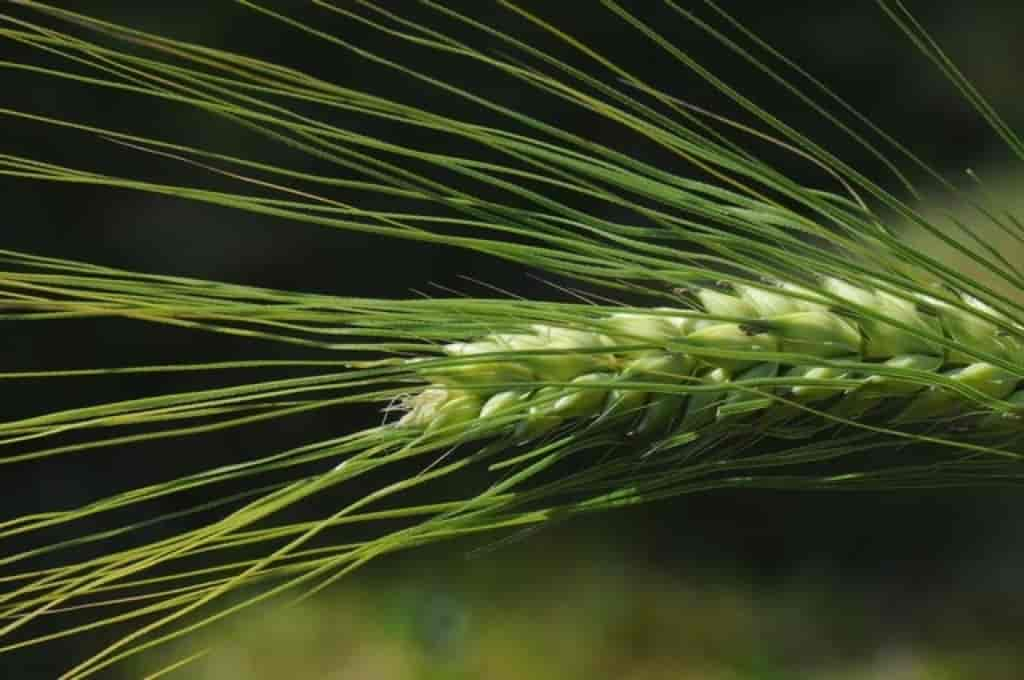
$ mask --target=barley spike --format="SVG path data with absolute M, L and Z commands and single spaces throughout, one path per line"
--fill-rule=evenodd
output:
M 979 359 L 972 354 L 993 356 L 1011 367 L 1024 366 L 1024 334 L 989 307 L 967 295 L 960 295 L 963 305 L 920 295 L 905 298 L 828 277 L 822 281 L 822 295 L 789 284 L 770 288 L 737 283 L 729 292 L 709 287 L 694 292 L 701 310 L 658 308 L 649 313 L 612 313 L 585 329 L 535 323 L 522 332 L 492 334 L 476 340 L 445 345 L 445 355 L 462 361 L 418 359 L 412 364 L 427 387 L 406 400 L 398 427 L 421 427 L 427 435 L 449 429 L 469 438 L 504 436 L 521 443 L 538 438 L 569 422 L 616 428 L 639 441 L 680 434 L 739 417 L 760 417 L 760 425 L 776 431 L 795 419 L 831 415 L 846 422 L 884 413 L 887 425 L 911 425 L 956 419 L 960 427 L 997 434 L 1024 427 L 1024 374 Z

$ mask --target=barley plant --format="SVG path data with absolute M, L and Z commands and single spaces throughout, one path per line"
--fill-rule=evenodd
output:
M 158 205 L 203 204 L 215 217 L 273 224 L 269 257 L 287 257 L 288 242 L 317 227 L 358 234 L 369 246 L 339 253 L 334 265 L 401 281 L 399 252 L 441 259 L 452 249 L 470 252 L 476 271 L 438 271 L 403 299 L 373 298 L 373 280 L 350 297 L 172 275 L 145 264 L 124 269 L 40 253 L 4 249 L 0 289 L 7 338 L 21 332 L 60 341 L 61 353 L 6 370 L 2 460 L 11 479 L 52 478 L 90 464 L 137 470 L 130 485 L 94 498 L 44 492 L 44 505 L 3 521 L 0 645 L 5 653 L 80 637 L 90 654 L 67 660 L 65 678 L 91 678 L 263 601 L 301 601 L 379 556 L 448 539 L 503 532 L 711 489 L 884 489 L 1018 483 L 1024 472 L 1024 314 L 1021 267 L 989 234 L 1021 242 L 1024 232 L 1018 219 L 969 195 L 714 2 L 573 2 L 575 20 L 615 22 L 606 45 L 585 41 L 554 2 L 467 3 L 324 0 L 294 4 L 237 0 L 237 21 L 270 22 L 286 41 L 298 37 L 322 48 L 326 61 L 301 67 L 112 23 L 64 4 L 17 0 L 0 8 L 12 98 L 1 114 L 39 136 L 7 139 L 0 167 L 9 191 L 33 182 L 72 185 L 81 197 L 105 190 L 128 202 L 143 194 L 174 198 Z M 898 0 L 879 0 L 877 18 L 904 33 L 909 57 L 931 60 L 1016 163 L 1024 158 L 1024 143 Z M 726 81 L 692 43 L 749 70 L 787 103 L 773 112 Z M 627 35 L 678 74 L 678 88 L 649 80 L 637 62 L 615 54 L 615 35 Z M 250 347 L 248 358 L 192 357 L 179 338 L 208 333 Z M 921 193 L 936 191 L 970 207 L 972 217 L 939 226 L 916 208 Z M 237 427 L 276 433 L 230 460 L 193 453 L 226 444 Z M 901 235 L 907 224 L 978 266 L 970 277 Z M 123 346 L 124 364 L 89 366 L 82 333 Z M 182 139 L 159 135 L 133 106 L 189 121 Z M 67 110 L 58 94 L 68 88 L 93 93 L 96 110 Z M 333 432 L 290 424 L 318 412 L 329 413 Z M 152 673 L 183 669 L 207 651 L 199 646 Z M 828 132 L 814 136 L 787 122 L 786 109 Z M 114 395 L 87 387 L 107 378 L 132 386 Z M 547 100 L 557 115 L 536 115 L 519 102 Z M 524 284 L 517 290 L 488 277 L 511 270 Z M 131 216 L 141 240 L 155 213 Z M 74 140 L 83 153 L 65 156 L 62 139 Z M 242 230 L 233 246 L 243 253 L 251 237 Z M 159 334 L 132 336 L 137 327 L 160 327 Z M 841 155 L 815 139 L 836 139 Z M 50 410 L 32 410 L 43 393 Z

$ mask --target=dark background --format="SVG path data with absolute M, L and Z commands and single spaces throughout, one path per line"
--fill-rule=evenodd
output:
M 1024 563 L 1018 491 L 948 490 L 852 493 L 743 491 L 688 497 L 600 518 L 610 541 L 625 542 L 636 557 L 671 570 L 702 566 L 770 587 L 811 571 L 903 608 L 911 626 L 915 609 L 957 590 L 978 589 L 981 609 L 1008 596 L 1022 602 L 1019 570 Z M 554 297 L 551 289 L 512 266 L 436 247 L 399 243 L 128 191 L 50 185 L 4 177 L 0 185 L 5 221 L 3 247 L 139 270 L 338 295 L 403 297 L 434 282 L 481 295 L 457 276 L 468 273 L 525 296 Z M 916 153 L 959 182 L 966 167 L 995 174 L 1008 164 L 1008 154 L 976 115 L 871 2 L 821 3 L 729 2 L 728 9 Z M 60 458 L 52 463 L 6 466 L 1 516 L 79 505 L 122 488 L 352 430 L 374 417 L 371 412 L 332 412 L 324 416 L 179 441 Z M 322 78 L 456 115 L 479 115 L 477 110 L 230 3 L 82 2 L 75 9 L 172 37 L 225 47 L 307 71 Z M 313 352 L 112 321 L 8 325 L 0 371 L 142 363 L 158 357 L 183 361 L 219 358 L 324 356 Z M 325 167 L 184 107 L 140 101 L 8 70 L 2 72 L 1 106 L 49 113 L 236 153 L 257 153 L 264 160 L 315 171 Z M 973 81 L 1019 129 L 1024 116 L 1019 74 L 1024 55 L 1019 39 L 1024 12 L 1002 2 L 915 2 L 910 7 Z M 297 2 L 277 4 L 323 29 L 386 52 L 389 58 L 448 78 L 588 137 L 630 151 L 633 140 L 610 124 L 566 109 L 549 98 L 422 51 L 370 35 L 339 18 Z M 628 6 L 751 98 L 892 187 L 875 162 L 804 108 L 657 3 L 635 2 Z M 524 4 L 675 96 L 709 107 L 725 105 L 678 66 L 602 10 L 584 2 L 533 2 Z M 88 168 L 188 184 L 221 186 L 221 180 L 175 162 L 119 149 L 97 140 L 17 121 L 4 121 L 1 148 Z M 7 412 L 17 416 L 103 398 L 116 399 L 199 385 L 202 378 L 148 377 L 56 385 L 47 381 L 5 383 Z M 488 3 L 446 3 L 563 55 L 564 49 Z M 50 677 L 52 659 L 41 652 L 16 661 L 38 671 L 16 677 Z M 802 164 L 779 158 L 786 171 L 814 182 L 822 179 Z M 0 42 L 5 58 L 25 57 L 19 47 Z M 414 3 L 402 1 L 388 6 L 418 15 Z M 366 124 L 368 133 L 387 135 L 391 131 Z

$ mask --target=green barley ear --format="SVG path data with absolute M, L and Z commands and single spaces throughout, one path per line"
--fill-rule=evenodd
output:
M 611 314 L 597 326 L 615 331 L 610 335 L 535 325 L 530 333 L 486 336 L 477 342 L 449 344 L 447 353 L 456 357 L 480 356 L 479 363 L 409 362 L 429 386 L 408 402 L 409 412 L 398 426 L 422 429 L 427 436 L 442 423 L 458 422 L 467 437 L 502 438 L 519 443 L 567 425 L 588 430 L 592 423 L 615 424 L 621 437 L 656 438 L 702 434 L 683 417 L 691 397 L 712 382 L 723 388 L 705 408 L 717 407 L 711 422 L 733 416 L 739 403 L 757 397 L 767 419 L 755 425 L 768 435 L 809 414 L 796 410 L 771 412 L 786 403 L 768 398 L 777 394 L 795 405 L 823 400 L 814 413 L 826 423 L 830 412 L 848 414 L 852 402 L 866 409 L 859 415 L 867 422 L 922 422 L 959 419 L 959 429 L 985 435 L 977 424 L 990 422 L 993 408 L 1011 421 L 1018 414 L 997 403 L 1024 388 L 1018 369 L 1024 364 L 1024 350 L 1007 355 L 1005 338 L 1024 336 L 1022 327 L 972 338 L 970 357 L 954 345 L 961 329 L 972 324 L 969 298 L 962 300 L 964 308 L 943 305 L 924 316 L 911 300 L 827 278 L 821 290 L 877 314 L 867 317 L 848 311 L 821 311 L 817 303 L 793 299 L 788 306 L 775 299 L 756 308 L 742 298 L 765 299 L 746 290 L 735 296 L 709 289 L 698 292 L 707 318 L 693 317 L 685 310 L 660 309 L 658 314 Z M 509 422 L 504 432 L 483 426 L 475 431 L 470 425 L 513 407 L 522 409 L 522 420 Z M 741 389 L 755 379 L 773 379 L 786 364 L 790 368 L 785 380 L 748 391 Z M 633 408 L 622 414 L 620 393 L 626 385 Z M 1011 370 L 978 359 L 985 355 L 1000 357 Z M 815 360 L 837 361 L 832 367 L 803 364 Z M 814 389 L 812 380 L 832 382 L 823 389 Z M 686 328 L 686 319 L 696 319 L 701 327 Z M 712 316 L 741 317 L 739 322 L 716 319 Z M 647 349 L 635 350 L 637 341 L 651 344 Z M 580 355 L 565 353 L 575 347 Z
M 301 600 L 375 558 L 421 545 L 719 488 L 886 488 L 1019 483 L 1024 432 L 1024 309 L 1017 266 L 966 225 L 978 249 L 961 246 L 906 202 L 921 193 L 913 175 L 963 196 L 930 168 L 712 1 L 695 12 L 666 0 L 663 14 L 702 33 L 786 92 L 886 170 L 873 179 L 750 99 L 671 40 L 667 28 L 614 0 L 588 6 L 721 97 L 736 119 L 661 91 L 593 45 L 519 3 L 501 0 L 490 14 L 423 0 L 414 15 L 371 0 L 311 3 L 309 15 L 242 0 L 237 9 L 328 50 L 348 67 L 335 79 L 218 48 L 176 40 L 91 17 L 59 4 L 17 0 L 0 9 L 0 36 L 22 51 L 0 67 L 47 88 L 85 87 L 98 98 L 132 98 L 185 111 L 217 129 L 234 125 L 260 143 L 238 153 L 145 132 L 145 120 L 106 126 L 71 110 L 43 113 L 26 100 L 0 111 L 7 120 L 100 143 L 110 158 L 69 158 L 44 146 L 0 155 L 0 172 L 11 185 L 28 180 L 148 193 L 279 220 L 291 228 L 316 226 L 483 254 L 556 279 L 568 295 L 556 302 L 503 295 L 382 299 L 325 295 L 134 271 L 11 250 L 0 251 L 0 312 L 13 328 L 44 327 L 56 335 L 81 319 L 114 333 L 126 323 L 227 335 L 274 355 L 185 363 L 169 348 L 147 347 L 151 362 L 82 369 L 72 344 L 44 370 L 0 373 L 11 395 L 24 383 L 68 395 L 88 376 L 151 378 L 144 394 L 8 416 L 0 425 L 1 463 L 22 470 L 112 453 L 148 481 L 106 496 L 50 505 L 1 522 L 0 652 L 81 637 L 100 643 L 69 663 L 64 679 L 92 677 L 272 597 Z M 338 431 L 200 470 L 151 471 L 141 450 L 153 442 L 199 447 L 211 435 L 263 423 L 291 427 L 291 417 L 329 413 Z M 897 1 L 879 5 L 965 96 L 1017 160 L 1024 160 L 1024 144 Z M 990 278 L 966 277 L 900 235 L 906 222 L 981 262 Z M 822 185 L 801 184 L 761 158 L 764 144 L 825 172 Z M 454 61 L 443 73 L 356 41 L 359 36 Z M 196 171 L 187 186 L 145 178 L 139 156 Z M 384 414 L 376 426 L 348 429 L 335 414 L 367 403 Z M 617 145 L 575 131 L 566 112 L 591 119 L 630 142 Z M 501 99 L 503 90 L 550 100 L 561 114 L 549 117 Z M 363 68 L 411 83 L 402 99 L 382 95 Z M 166 374 L 203 376 L 188 390 L 163 389 Z M 182 668 L 205 652 L 196 648 L 148 677 Z M 479 90 L 457 83 L 464 69 L 482 77 Z M 309 161 L 302 167 L 282 167 L 280 151 Z M 997 218 L 996 225 L 1021 237 L 1020 223 Z

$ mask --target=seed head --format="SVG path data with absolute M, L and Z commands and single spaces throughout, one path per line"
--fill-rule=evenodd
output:
M 801 403 L 848 420 L 864 417 L 884 404 L 892 424 L 910 424 L 972 413 L 975 425 L 1003 431 L 1023 423 L 1011 414 L 1024 407 L 1020 374 L 977 359 L 969 353 L 974 349 L 1024 367 L 1024 346 L 1015 328 L 983 317 L 1001 318 L 992 308 L 966 295 L 962 307 L 932 297 L 902 298 L 884 291 L 871 290 L 837 279 L 825 279 L 820 294 L 789 284 L 773 288 L 742 284 L 693 291 L 703 311 L 658 308 L 650 313 L 613 313 L 584 330 L 535 323 L 525 332 L 497 334 L 445 346 L 448 356 L 466 361 L 416 362 L 409 364 L 429 384 L 404 404 L 408 409 L 399 426 L 424 428 L 426 433 L 501 417 L 510 424 L 500 431 L 519 443 L 538 438 L 570 422 L 617 428 L 625 436 L 652 440 L 676 432 L 690 432 L 730 418 L 761 418 L 776 425 L 804 414 Z M 494 428 L 480 427 L 472 431 L 488 436 L 499 434 Z M 819 365 L 822 360 L 845 361 L 850 367 Z M 1004 400 L 1004 408 L 993 409 L 991 400 Z M 947 349 L 946 342 L 964 345 Z

